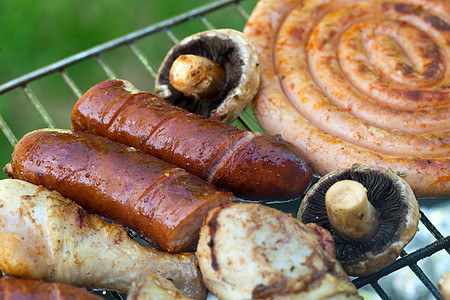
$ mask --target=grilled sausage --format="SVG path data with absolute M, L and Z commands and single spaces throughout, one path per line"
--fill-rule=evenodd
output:
M 160 251 L 150 246 L 142 245 L 128 235 L 127 231 L 119 224 L 107 222 L 95 214 L 89 214 L 72 200 L 63 197 L 60 193 L 18 179 L 5 179 L 0 181 L 0 268 L 3 274 L 16 277 L 62 283 L 89 289 L 105 289 L 128 293 L 134 282 L 140 282 L 150 274 L 157 274 L 172 281 L 177 288 L 190 297 L 197 299 L 206 299 L 206 292 L 195 254 L 191 252 L 172 254 Z
M 20 179 L 58 191 L 76 202 L 87 210 L 113 220 L 117 221 L 160 248 L 171 253 L 194 250 L 198 239 L 198 232 L 204 216 L 208 210 L 223 203 L 236 201 L 232 194 L 220 190 L 184 170 L 138 150 L 120 144 L 101 137 L 80 132 L 76 133 L 68 130 L 49 130 L 45 129 L 28 133 L 18 143 L 13 152 L 11 163 L 4 169 L 10 177 Z
M 103 136 L 142 150 L 179 166 L 221 188 L 231 191 L 239 197 L 249 200 L 269 201 L 274 200 L 287 200 L 301 195 L 310 183 L 312 176 L 311 168 L 298 149 L 290 143 L 283 141 L 280 137 L 242 130 L 232 126 L 215 122 L 188 112 L 152 94 L 138 91 L 128 81 L 108 80 L 91 88 L 77 102 L 72 113 L 72 128 Z
M 317 175 L 322 176 L 334 170 L 347 167 L 355 163 L 380 166 L 404 176 L 417 197 L 450 196 L 450 143 L 449 94 L 450 72 L 443 65 L 448 48 L 439 46 L 450 41 L 448 28 L 450 12 L 444 1 L 426 1 L 414 0 L 398 3 L 378 1 L 312 1 L 276 0 L 259 2 L 244 30 L 257 49 L 261 64 L 261 86 L 253 107 L 257 119 L 263 129 L 272 134 L 278 134 L 304 151 Z M 387 15 L 390 21 L 377 23 L 370 18 L 375 16 Z M 408 57 L 414 57 L 417 71 L 412 67 L 404 64 Z M 361 41 L 366 42 L 366 50 L 373 54 L 370 59 L 361 50 Z M 407 24 L 417 22 L 417 27 L 429 30 L 429 36 Z M 399 45 L 408 49 L 409 53 L 405 55 L 395 47 Z M 373 37 L 382 39 L 388 37 L 390 44 L 368 38 Z M 420 49 L 429 49 L 427 56 L 421 56 Z M 400 33 L 399 24 L 404 26 L 405 33 Z
M 103 298 L 80 288 L 65 284 L 53 282 L 47 282 L 29 279 L 22 279 L 10 277 L 5 277 L 0 279 L 0 299 L 5 300 L 33 299 L 34 300 L 102 300 Z

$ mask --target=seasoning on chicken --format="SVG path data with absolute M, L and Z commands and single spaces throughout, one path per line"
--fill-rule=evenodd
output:
M 209 211 L 201 229 L 197 253 L 200 268 L 202 272 L 205 284 L 210 291 L 220 299 L 271 299 L 279 297 L 285 299 L 296 297 L 300 299 L 330 299 L 330 297 L 348 297 L 344 299 L 362 299 L 358 296 L 356 288 L 349 280 L 335 256 L 334 243 L 329 232 L 314 224 L 305 225 L 288 214 L 261 204 L 249 203 L 225 204 Z
M 6 274 L 11 276 L 48 281 L 59 282 L 89 289 L 107 289 L 127 293 L 133 282 L 138 282 L 149 274 L 154 273 L 171 279 L 177 288 L 187 295 L 197 299 L 206 299 L 206 294 L 194 253 L 171 254 L 159 251 L 149 246 L 145 246 L 132 239 L 124 228 L 118 224 L 106 222 L 96 215 L 88 214 L 74 202 L 57 193 L 21 180 L 13 179 L 0 180 L 0 269 Z

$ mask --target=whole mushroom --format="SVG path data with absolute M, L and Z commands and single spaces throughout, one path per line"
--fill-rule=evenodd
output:
M 420 216 L 419 205 L 409 185 L 399 176 L 384 168 L 355 164 L 350 167 L 334 171 L 322 177 L 307 193 L 303 199 L 298 212 L 298 218 L 304 223 L 315 223 L 329 230 L 335 240 L 337 257 L 349 276 L 361 276 L 374 273 L 391 264 L 396 260 L 402 250 L 411 240 L 418 229 L 418 223 Z
M 201 32 L 188 37 L 176 44 L 167 54 L 159 69 L 155 84 L 155 94 L 167 100 L 173 104 L 184 108 L 189 111 L 210 119 L 225 123 L 232 123 L 238 116 L 251 102 L 258 90 L 260 81 L 260 69 L 258 55 L 253 45 L 241 32 L 231 29 L 220 29 Z

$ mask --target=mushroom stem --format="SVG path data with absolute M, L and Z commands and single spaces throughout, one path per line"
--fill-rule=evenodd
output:
M 186 55 L 180 55 L 173 63 L 170 70 L 170 82 L 174 88 L 181 92 L 185 95 L 194 97 L 196 100 L 201 99 L 207 99 L 214 98 L 221 90 L 225 83 L 226 79 L 225 70 L 220 65 L 205 57 L 188 54 Z
M 326 193 L 325 198 L 325 204 L 328 216 L 331 226 L 337 235 L 348 240 L 361 242 L 366 241 L 373 237 L 377 231 L 379 226 L 379 219 L 377 211 L 368 200 L 365 187 L 359 182 L 351 180 L 343 180 L 337 182 L 330 187 Z

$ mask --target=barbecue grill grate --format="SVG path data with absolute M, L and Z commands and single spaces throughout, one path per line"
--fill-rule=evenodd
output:
M 0 85 L 0 102 L 6 107 L 17 105 L 17 101 L 26 103 L 26 107 L 20 107 L 20 118 L 10 112 L 0 111 L 0 127 L 4 136 L 0 136 L 3 152 L 3 160 L 8 160 L 14 146 L 22 135 L 29 131 L 43 127 L 58 128 L 70 128 L 68 121 L 72 107 L 78 98 L 91 86 L 107 78 L 118 78 L 119 71 L 126 74 L 116 62 L 123 59 L 128 62 L 134 59 L 134 65 L 144 73 L 136 75 L 121 75 L 121 78 L 130 79 L 139 89 L 151 91 L 157 72 L 157 67 L 168 50 L 183 37 L 196 32 L 215 28 L 214 21 L 226 14 L 226 22 L 217 27 L 226 27 L 241 30 L 257 0 L 225 0 L 215 2 L 113 40 L 72 56 Z M 433 241 L 409 253 L 403 251 L 400 258 L 395 263 L 372 275 L 353 279 L 354 284 L 361 289 L 371 289 L 382 299 L 391 299 L 391 295 L 382 287 L 379 280 L 398 270 L 409 268 L 429 292 L 428 298 L 443 299 L 431 277 L 418 265 L 419 261 L 433 255 L 442 250 L 450 254 L 450 236 L 444 237 L 421 210 L 421 224 L 433 237 Z M 232 125 L 251 130 L 261 130 L 249 108 Z M 144 49 L 155 40 L 158 45 L 163 44 L 153 61 L 146 56 Z M 296 215 L 299 203 L 290 203 L 276 207 Z M 428 199 L 421 202 L 422 206 L 432 202 L 442 203 L 450 201 L 450 199 L 442 199 L 432 200 Z M 122 299 L 120 294 L 114 292 L 102 293 L 107 298 Z M 57 98 L 59 103 L 50 105 L 46 98 Z M 189 27 L 190 33 L 179 29 Z M 168 40 L 167 44 L 161 43 L 161 38 Z M 111 58 L 112 52 L 118 52 Z M 7 161 L 0 161 L 4 165 Z M 81 65 L 85 66 L 77 69 Z M 444 258 L 444 262 L 449 258 Z

